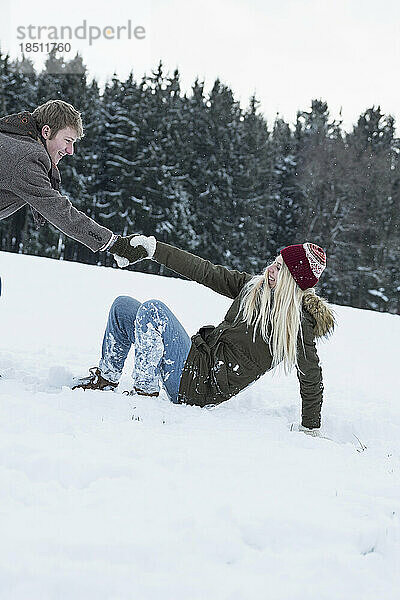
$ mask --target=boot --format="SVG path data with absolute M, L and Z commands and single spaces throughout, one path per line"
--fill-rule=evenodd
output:
M 80 379 L 78 384 L 72 387 L 72 390 L 78 389 L 91 390 L 99 390 L 104 391 L 111 390 L 115 389 L 118 385 L 118 383 L 113 383 L 103 378 L 98 368 L 94 367 L 89 369 L 91 374 L 87 377 Z
M 140 389 L 141 388 L 134 387 L 134 389 L 129 391 L 127 390 L 123 392 L 124 394 L 129 395 L 135 395 L 135 394 L 144 396 L 153 397 L 157 397 L 159 396 L 159 392 L 147 392 Z

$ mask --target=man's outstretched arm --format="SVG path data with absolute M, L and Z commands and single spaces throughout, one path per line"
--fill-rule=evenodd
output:
M 49 180 L 45 156 L 38 156 L 37 152 L 32 152 L 19 161 L 12 183 L 12 191 L 19 197 L 35 209 L 48 221 L 68 236 L 83 244 L 93 251 L 106 250 L 108 245 L 112 244 L 114 238 L 111 230 L 98 224 L 92 219 L 74 207 L 68 198 L 52 188 Z

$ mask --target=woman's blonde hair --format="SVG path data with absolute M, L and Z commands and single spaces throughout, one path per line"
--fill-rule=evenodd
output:
M 238 317 L 248 324 L 254 326 L 254 337 L 258 332 L 268 345 L 273 359 L 272 368 L 282 362 L 286 374 L 295 366 L 297 367 L 297 344 L 302 314 L 302 302 L 305 291 L 302 291 L 295 281 L 285 263 L 283 261 L 273 293 L 268 283 L 268 269 L 264 270 L 263 274 L 253 277 L 245 286 L 240 305 Z

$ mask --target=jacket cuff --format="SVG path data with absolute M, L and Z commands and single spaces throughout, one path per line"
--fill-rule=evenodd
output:
M 110 239 L 104 246 L 99 249 L 99 251 L 106 251 L 113 245 L 117 238 L 117 235 L 112 233 Z

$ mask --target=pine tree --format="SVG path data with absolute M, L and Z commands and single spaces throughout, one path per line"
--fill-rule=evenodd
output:
M 84 137 L 76 143 L 75 154 L 69 161 L 71 168 L 71 180 L 68 190 L 69 196 L 75 207 L 83 212 L 100 224 L 104 224 L 104 218 L 100 216 L 101 209 L 98 205 L 99 190 L 98 169 L 99 156 L 103 141 L 104 123 L 102 119 L 100 90 L 96 80 L 92 80 L 91 84 L 87 84 L 86 91 L 80 103 L 75 106 L 81 112 L 84 129 Z M 83 245 L 76 242 L 70 238 L 65 238 L 65 258 L 91 264 L 95 264 L 100 261 L 104 264 L 109 257 L 105 254 L 94 253 Z
M 269 190 L 271 175 L 269 160 L 269 140 L 270 134 L 264 118 L 258 111 L 259 103 L 254 95 L 250 100 L 250 104 L 248 108 L 239 118 L 237 125 L 237 134 L 234 138 L 235 168 L 232 172 L 233 184 L 233 193 L 237 208 L 237 217 L 233 225 L 230 242 L 230 247 L 232 254 L 230 263 L 235 268 L 252 272 L 259 272 L 264 268 L 274 242 L 272 233 L 274 229 L 274 224 L 271 218 L 271 207 Z
M 327 270 L 321 282 L 321 291 L 331 298 L 335 287 L 340 295 L 340 287 L 345 293 L 352 284 L 351 254 L 346 241 L 344 222 L 348 217 L 349 209 L 344 173 L 346 173 L 346 166 L 344 162 L 344 142 L 341 132 L 340 123 L 330 120 L 327 103 L 320 100 L 313 100 L 310 112 L 298 113 L 295 136 L 296 140 L 297 164 L 296 179 L 298 211 L 298 241 L 310 241 L 318 244 L 326 250 L 331 268 Z M 341 274 L 340 283 L 334 281 L 335 273 L 338 269 Z
M 394 136 L 394 119 L 381 113 L 380 107 L 372 107 L 361 115 L 352 133 L 346 137 L 349 150 L 349 160 L 352 170 L 350 189 L 353 208 L 351 215 L 351 232 L 356 257 L 357 282 L 351 299 L 352 305 L 365 306 L 377 310 L 398 310 L 398 297 L 393 288 L 393 279 L 398 281 L 397 271 L 400 257 L 399 246 L 399 211 L 400 207 L 399 194 L 400 170 L 398 151 L 398 141 Z
M 176 70 L 172 78 L 164 75 L 161 63 L 158 68 L 150 77 L 144 78 L 139 86 L 134 83 L 132 75 L 124 85 L 124 92 L 120 106 L 119 120 L 122 121 L 117 133 L 118 138 L 123 140 L 123 151 L 115 155 L 112 162 L 119 170 L 120 186 L 117 195 L 125 234 L 137 231 L 147 234 L 155 234 L 158 239 L 178 244 L 185 238 L 190 236 L 189 209 L 186 195 L 182 185 L 182 171 L 181 158 L 187 149 L 182 147 L 182 100 L 180 96 L 179 75 Z M 150 264 L 146 266 L 151 270 L 158 269 L 156 265 Z
M 190 108 L 194 117 L 189 126 L 191 152 L 186 161 L 189 193 L 193 204 L 193 227 L 196 232 L 197 242 L 197 251 L 206 258 L 226 264 L 232 263 L 231 243 L 233 234 L 240 218 L 240 213 L 234 193 L 233 182 L 233 175 L 239 168 L 237 147 L 241 114 L 239 105 L 234 99 L 230 89 L 217 80 L 207 99 L 204 98 L 203 85 L 198 82 L 194 85 Z
M 294 136 L 289 126 L 283 119 L 277 118 L 274 124 L 270 142 L 270 149 L 272 164 L 272 177 L 270 191 L 271 205 L 271 219 L 275 227 L 271 231 L 275 248 L 270 248 L 271 252 L 276 253 L 280 248 L 290 244 L 297 239 L 300 216 L 300 209 L 297 203 L 296 183 L 297 160 Z
M 36 78 L 31 61 L 24 59 L 20 61 L 10 61 L 9 56 L 5 56 L 0 53 L 0 112 L 1 116 L 26 110 L 31 110 L 35 106 L 36 84 Z M 17 252 L 23 252 L 28 244 L 29 246 L 31 223 L 30 211 L 25 208 L 19 211 L 8 219 L 4 221 L 0 221 L 0 248 Z M 31 244 L 33 249 L 35 244 Z
M 12 112 L 33 111 L 37 104 L 37 76 L 31 59 L 23 56 L 22 58 L 11 62 L 11 67 L 13 74 L 13 78 L 11 83 L 12 89 L 12 97 L 11 101 Z
M 102 138 L 99 147 L 97 184 L 98 182 L 97 209 L 107 227 L 123 234 L 127 232 L 121 218 L 125 216 L 126 208 L 124 198 L 124 192 L 121 169 L 123 164 L 128 165 L 130 152 L 129 142 L 133 132 L 127 113 L 123 105 L 125 86 L 114 76 L 111 83 L 106 85 L 102 99 L 101 106 Z
M 12 90 L 12 86 L 14 75 L 9 55 L 2 54 L 0 49 L 0 114 L 5 115 L 16 111 L 13 110 L 13 101 L 15 97 Z

